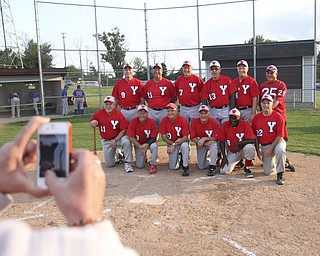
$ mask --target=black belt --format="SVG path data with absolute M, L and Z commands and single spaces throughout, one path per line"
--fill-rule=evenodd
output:
M 222 109 L 228 107 L 230 105 L 226 105 L 224 106 L 220 106 L 218 107 L 212 106 L 209 107 L 217 109 Z
M 136 109 L 137 107 L 138 106 L 134 106 L 132 107 L 121 107 L 121 109 L 128 110 Z
M 181 105 L 181 106 L 190 108 L 188 107 L 194 107 L 191 105 Z
M 242 110 L 252 108 L 252 105 L 250 106 L 237 107 L 238 110 Z
M 151 108 L 151 109 L 156 111 L 160 111 L 166 108 Z
M 266 144 L 260 144 L 263 146 L 268 146 L 272 144 L 273 143 L 270 143 Z
M 116 137 L 113 138 L 108 140 L 109 139 L 105 139 L 103 138 L 104 141 L 110 141 L 115 140 Z

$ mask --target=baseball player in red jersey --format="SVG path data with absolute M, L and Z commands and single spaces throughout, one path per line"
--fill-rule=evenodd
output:
M 175 82 L 176 93 L 179 101 L 180 107 L 180 115 L 183 116 L 187 121 L 190 125 L 191 120 L 198 117 L 198 111 L 201 104 L 201 98 L 200 93 L 204 84 L 203 80 L 199 77 L 192 73 L 192 66 L 190 61 L 184 61 L 182 67 L 183 75 L 179 77 Z
M 97 111 L 92 117 L 90 123 L 92 127 L 99 127 L 100 136 L 104 153 L 105 162 L 107 167 L 111 167 L 115 165 L 115 155 L 117 146 L 121 146 L 123 148 L 125 157 L 125 163 L 124 167 L 126 172 L 132 172 L 133 170 L 131 163 L 133 158 L 132 153 L 132 148 L 131 143 L 129 139 L 125 134 L 128 127 L 128 123 L 123 114 L 119 110 L 115 109 L 115 98 L 112 96 L 106 96 L 104 100 L 104 108 Z
M 237 64 L 238 77 L 232 81 L 237 90 L 235 94 L 235 107 L 240 111 L 242 119 L 246 120 L 251 123 L 252 119 L 256 114 L 258 103 L 258 98 L 260 94 L 258 84 L 256 80 L 250 76 L 248 74 L 249 67 L 247 61 L 241 59 Z
M 287 142 L 288 140 L 288 135 L 286 127 L 287 118 L 286 117 L 286 101 L 287 87 L 285 83 L 277 78 L 278 74 L 278 70 L 276 66 L 270 64 L 267 68 L 266 73 L 266 77 L 267 81 L 261 84 L 260 87 L 260 97 L 261 99 L 264 95 L 268 95 L 272 96 L 273 100 L 273 104 L 272 106 L 275 111 L 281 114 L 281 115 L 284 119 L 285 123 L 285 133 L 284 138 Z M 286 157 L 286 168 L 287 168 L 291 171 L 295 171 L 294 167 Z
M 119 104 L 122 113 L 125 117 L 129 123 L 133 118 L 137 117 L 137 109 L 138 105 L 144 103 L 144 99 L 141 98 L 141 94 L 143 86 L 142 82 L 138 79 L 133 76 L 134 72 L 132 66 L 127 63 L 123 68 L 124 78 L 120 79 L 115 85 L 112 92 L 112 96 L 116 98 L 116 108 Z
M 155 121 L 158 128 L 161 121 L 166 115 L 166 107 L 168 103 L 177 101 L 176 92 L 174 86 L 171 81 L 167 79 L 162 77 L 163 72 L 162 65 L 157 62 L 153 67 L 153 78 L 149 80 L 143 88 L 142 93 L 142 97 L 148 102 L 149 112 L 149 117 Z
M 210 116 L 219 122 L 219 127 L 223 123 L 229 120 L 228 113 L 229 113 L 229 109 L 234 108 L 235 99 L 234 94 L 236 92 L 236 88 L 229 77 L 221 75 L 221 67 L 219 62 L 215 60 L 210 63 L 210 71 L 213 77 L 207 81 L 203 87 L 201 93 L 201 97 L 205 100 L 207 100 L 210 108 Z
M 146 158 L 146 153 L 149 148 L 151 152 L 151 160 L 150 162 L 151 166 L 149 171 L 150 175 L 156 173 L 157 160 L 158 156 L 158 148 L 156 140 L 157 136 L 156 124 L 154 120 L 150 119 L 148 116 L 148 107 L 144 105 L 139 105 L 137 110 L 138 114 L 138 117 L 134 118 L 130 123 L 126 133 L 130 140 L 134 145 L 136 160 L 136 166 L 139 168 L 143 168 L 145 164 Z
M 217 148 L 216 138 L 214 136 L 217 132 L 218 128 L 218 124 L 216 120 L 210 117 L 210 113 L 209 108 L 205 105 L 201 105 L 198 110 L 198 115 L 199 117 L 192 120 L 190 126 L 190 138 L 196 145 L 198 166 L 200 170 L 207 168 L 209 165 L 209 170 L 207 174 L 209 176 L 214 176 L 216 168 Z M 207 155 L 209 151 L 210 163 L 207 159 Z
M 179 161 L 178 157 L 179 155 L 179 151 L 181 151 L 183 163 L 183 171 L 182 176 L 189 176 L 190 172 L 188 164 L 190 150 L 189 149 L 189 141 L 188 137 L 189 133 L 188 124 L 185 118 L 179 115 L 178 116 L 178 111 L 177 107 L 174 103 L 170 103 L 166 106 L 167 112 L 167 116 L 162 119 L 158 131 L 165 143 L 167 143 L 167 152 L 169 156 L 169 169 L 173 170 L 179 168 Z
M 241 120 L 241 115 L 239 109 L 234 108 L 229 111 L 229 121 L 222 124 L 218 131 L 217 138 L 220 142 L 220 146 L 223 157 L 220 170 L 220 174 L 230 174 L 234 169 L 239 160 L 245 158 L 244 173 L 248 178 L 252 178 L 253 175 L 250 169 L 251 163 L 255 156 L 255 136 L 249 122 L 245 120 Z M 226 152 L 226 147 L 225 143 L 227 143 L 227 155 Z
M 286 151 L 286 143 L 284 139 L 285 130 L 285 126 L 283 117 L 277 112 L 273 110 L 273 99 L 271 95 L 265 94 L 261 100 L 261 107 L 262 111 L 254 117 L 252 123 L 252 127 L 256 135 L 256 149 L 258 157 L 263 161 L 263 168 L 266 175 L 277 173 L 277 182 L 280 186 L 284 184 L 283 173 L 285 169 Z M 261 151 L 260 148 L 260 143 L 261 145 Z

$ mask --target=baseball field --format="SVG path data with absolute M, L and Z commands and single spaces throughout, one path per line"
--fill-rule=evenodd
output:
M 320 241 L 320 174 L 319 170 L 320 162 L 319 142 L 320 126 L 319 111 L 288 111 L 290 141 L 288 145 L 289 151 L 287 155 L 296 168 L 296 172 L 286 172 L 284 177 L 286 182 L 284 186 L 276 185 L 276 176 L 264 176 L 260 161 L 256 160 L 253 170 L 254 179 L 247 179 L 242 173 L 242 169 L 235 170 L 231 175 L 225 176 L 218 174 L 213 177 L 206 176 L 206 170 L 199 170 L 196 165 L 195 148 L 191 147 L 190 169 L 192 173 L 187 177 L 181 177 L 182 170 L 169 171 L 167 165 L 168 160 L 165 147 L 160 147 L 158 172 L 154 175 L 147 174 L 148 164 L 145 169 L 135 169 L 133 173 L 126 174 L 121 164 L 113 168 L 104 168 L 107 178 L 107 186 L 103 215 L 112 221 L 124 244 L 136 250 L 142 255 L 251 255 L 319 255 Z M 22 194 L 14 195 L 15 203 L 5 211 L 2 217 L 26 222 L 33 228 L 37 230 L 61 226 L 65 224 L 65 219 L 58 210 L 52 198 L 34 199 Z M 93 150 L 93 136 L 88 124 L 89 117 L 69 118 L 74 127 L 74 148 L 83 147 Z M 12 138 L 25 123 L 15 123 L 1 127 L 1 144 Z M 33 166 L 28 171 L 31 179 L 35 179 Z M 101 150 L 98 154 L 104 166 L 104 161 Z M 98 149 L 102 148 L 98 141 Z
M 124 244 L 135 249 L 142 255 L 251 255 L 319 255 L 320 241 L 320 187 L 319 156 L 306 155 L 298 153 L 287 153 L 298 171 L 285 172 L 286 185 L 282 186 L 275 184 L 275 176 L 268 177 L 263 174 L 260 162 L 256 161 L 253 171 L 254 179 L 246 179 L 241 169 L 227 176 L 217 175 L 213 177 L 206 177 L 206 171 L 197 169 L 193 153 L 190 160 L 191 173 L 189 177 L 181 177 L 181 170 L 169 171 L 166 164 L 167 158 L 164 147 L 160 147 L 160 163 L 158 171 L 155 175 L 148 174 L 147 169 L 135 169 L 134 173 L 126 174 L 121 164 L 109 169 L 104 168 L 107 176 L 107 187 L 103 213 L 105 217 L 111 220 L 119 234 Z M 65 220 L 56 207 L 54 200 L 50 197 L 42 199 L 33 199 L 26 195 L 18 194 L 14 196 L 15 202 L 4 214 L 1 218 L 9 218 L 26 222 L 36 230 L 61 226 L 65 224 Z M 34 173 L 31 167 L 30 174 L 34 180 Z M 98 153 L 103 163 L 102 153 Z M 192 153 L 196 149 L 192 147 Z

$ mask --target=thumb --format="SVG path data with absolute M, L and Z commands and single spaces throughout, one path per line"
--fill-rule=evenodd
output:
M 54 171 L 48 170 L 47 172 L 46 170 L 45 177 L 45 181 L 47 186 L 51 192 L 55 191 L 57 188 L 58 187 L 60 186 L 60 182 L 57 177 Z

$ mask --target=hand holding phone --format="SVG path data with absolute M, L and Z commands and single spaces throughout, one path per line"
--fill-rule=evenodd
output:
M 69 167 L 70 153 L 72 149 L 72 127 L 70 122 L 50 122 L 39 127 L 38 132 L 37 157 L 37 186 L 41 188 L 47 188 L 45 181 L 45 172 L 49 170 L 54 171 L 59 179 L 64 180 L 69 174 Z

